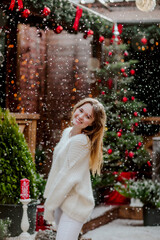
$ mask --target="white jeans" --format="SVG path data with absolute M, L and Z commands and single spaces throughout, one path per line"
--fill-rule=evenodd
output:
M 66 215 L 59 207 L 58 210 L 57 208 L 54 215 L 55 219 L 55 220 L 57 227 L 57 231 L 56 240 L 77 240 L 80 232 L 83 225 L 83 223 L 75 220 Z

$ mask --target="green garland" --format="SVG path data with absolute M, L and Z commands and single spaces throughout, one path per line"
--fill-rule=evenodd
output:
M 31 12 L 31 14 L 33 10 L 37 15 L 41 15 L 41 12 L 45 6 L 50 8 L 51 12 L 51 14 L 45 18 L 47 20 L 41 23 L 48 24 L 49 29 L 50 28 L 54 28 L 53 29 L 58 25 L 62 25 L 64 29 L 70 32 L 71 33 L 76 33 L 78 32 L 73 29 L 73 26 L 76 14 L 76 7 L 73 6 L 73 4 L 66 0 L 50 0 L 46 1 L 40 0 L 25 0 L 24 2 L 23 0 L 24 6 L 24 8 L 28 8 Z M 83 9 L 83 13 L 81 18 L 80 18 L 78 31 L 84 33 L 90 29 L 93 30 L 95 35 L 101 35 L 107 38 L 112 36 L 112 29 L 113 23 L 106 20 L 97 15 L 93 14 L 88 11 Z

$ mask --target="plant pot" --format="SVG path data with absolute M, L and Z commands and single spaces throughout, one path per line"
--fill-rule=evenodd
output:
M 160 226 L 160 208 L 152 208 L 144 206 L 143 209 L 143 214 L 144 226 Z
M 11 237 L 19 236 L 22 232 L 21 227 L 21 223 L 23 211 L 22 204 L 0 204 L 0 219 L 2 219 L 9 218 L 11 221 L 11 223 L 8 230 L 9 230 L 9 235 L 10 233 Z M 39 201 L 34 201 L 28 204 L 28 217 L 30 226 L 28 231 L 30 234 L 34 234 L 35 230 L 36 220 L 36 210 L 37 206 L 39 203 Z

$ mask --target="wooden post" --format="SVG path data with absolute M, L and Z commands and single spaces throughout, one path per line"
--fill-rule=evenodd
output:
M 152 167 L 152 177 L 153 181 L 158 180 L 156 181 L 160 182 L 160 137 L 154 137 L 153 140 L 153 152 Z

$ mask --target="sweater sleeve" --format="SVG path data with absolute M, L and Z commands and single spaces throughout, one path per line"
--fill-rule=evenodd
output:
M 44 218 L 49 221 L 53 221 L 53 213 L 55 209 L 61 205 L 67 196 L 67 195 L 71 190 L 81 179 L 81 177 L 83 173 L 89 165 L 88 160 L 87 161 L 90 152 L 87 138 L 86 136 L 81 134 L 80 136 L 76 137 L 72 137 L 66 157 L 65 163 L 62 168 L 58 175 L 58 176 L 55 182 L 53 183 L 48 196 L 45 202 L 45 207 Z

